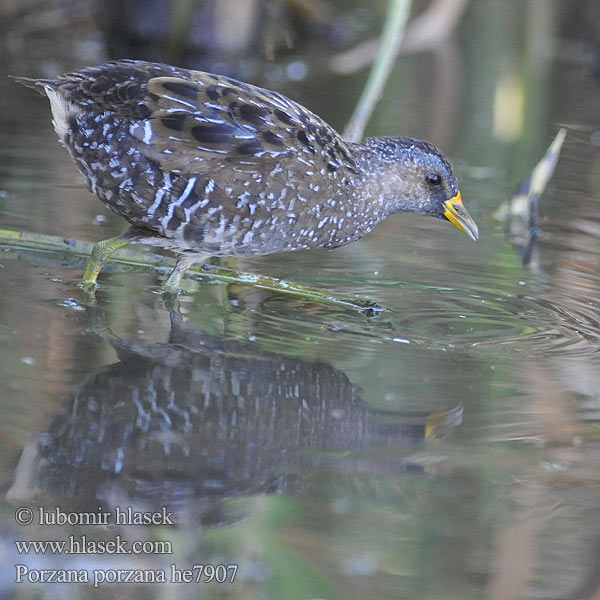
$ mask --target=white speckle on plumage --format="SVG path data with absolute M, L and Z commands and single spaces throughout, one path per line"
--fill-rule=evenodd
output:
M 190 108 L 195 109 L 196 105 L 190 102 L 186 101 L 181 98 L 177 96 L 170 96 L 165 94 L 165 98 L 167 98 L 172 101 Z
M 196 183 L 197 179 L 193 176 L 188 182 L 186 187 L 181 195 L 173 202 L 175 206 L 179 206 L 188 198 Z
M 156 210 L 162 201 L 165 194 L 165 190 L 161 188 L 156 191 L 154 202 L 153 202 L 148 209 L 148 217 L 152 218 Z
M 236 204 L 237 209 L 242 208 L 248 204 L 248 200 L 253 196 L 248 192 L 244 192 L 238 196 L 238 201 Z
M 193 204 L 191 207 L 183 209 L 186 217 L 186 221 L 182 225 L 183 227 L 186 223 L 190 223 L 191 215 L 195 213 L 198 208 L 202 208 L 208 203 L 208 199 L 203 199 Z
M 69 117 L 78 113 L 77 109 L 63 97 L 61 93 L 47 84 L 44 88 L 47 96 L 50 102 L 53 120 L 52 120 L 54 128 L 61 142 L 64 142 L 69 129 L 68 121 Z
M 121 168 L 116 169 L 116 168 L 112 170 L 111 169 L 110 174 L 113 179 L 121 179 L 124 177 L 125 171 Z
M 152 128 L 151 124 L 149 120 L 148 120 L 144 122 L 144 133 L 143 140 L 142 140 L 145 144 L 149 144 L 151 142 L 152 136 Z
M 311 161 L 308 161 L 303 158 L 299 155 L 297 155 L 296 158 L 297 161 L 309 167 L 315 166 L 313 165 L 315 164 Z
M 218 228 L 214 231 L 214 236 L 217 241 L 221 240 L 224 233 L 227 227 L 228 222 L 225 216 L 222 214 L 219 219 L 219 224 Z
M 145 199 L 141 198 L 134 190 L 131 194 L 136 204 L 140 205 L 144 205 L 146 203 Z

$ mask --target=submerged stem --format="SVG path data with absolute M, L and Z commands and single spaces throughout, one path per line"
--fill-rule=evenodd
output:
M 199 265 L 190 268 L 188 273 L 210 278 L 225 283 L 233 283 L 265 289 L 305 300 L 339 307 L 355 309 L 370 315 L 374 315 L 382 310 L 377 304 L 370 300 L 344 296 L 334 296 L 326 292 L 277 278 L 240 272 L 228 268 Z M 0 246 L 12 250 L 24 250 L 42 252 L 66 253 L 70 255 L 85 258 L 90 256 L 94 247 L 92 243 L 61 237 L 16 230 L 0 228 Z M 111 262 L 132 267 L 160 269 L 166 271 L 172 269 L 172 261 L 166 257 L 144 252 L 138 252 L 128 247 L 116 251 L 111 257 Z

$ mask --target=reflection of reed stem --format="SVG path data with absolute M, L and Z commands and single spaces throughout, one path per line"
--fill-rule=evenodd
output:
M 366 125 L 375 107 L 381 96 L 387 80 L 392 69 L 402 41 L 411 6 L 411 0 L 389 0 L 388 12 L 382 34 L 380 47 L 359 101 L 353 114 L 344 131 L 344 138 L 349 141 L 357 142 L 361 139 Z
M 202 276 L 225 283 L 233 283 L 268 290 L 317 303 L 358 310 L 373 315 L 382 310 L 375 302 L 359 298 L 343 296 L 335 296 L 323 291 L 280 279 L 240 272 L 233 269 L 204 265 L 189 268 L 188 273 Z M 15 251 L 22 250 L 56 253 L 67 253 L 71 256 L 89 257 L 93 248 L 92 243 L 60 237 L 23 231 L 0 228 L 0 247 Z M 111 262 L 141 269 L 160 269 L 166 272 L 172 269 L 172 261 L 165 257 L 145 252 L 137 252 L 129 248 L 124 248 L 111 255 Z

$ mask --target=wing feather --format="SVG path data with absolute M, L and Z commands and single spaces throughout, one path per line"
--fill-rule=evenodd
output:
M 213 161 L 218 160 L 243 170 L 250 170 L 260 164 L 267 167 L 285 156 L 299 155 L 305 158 L 297 166 L 308 165 L 307 170 L 324 168 L 328 165 L 354 167 L 347 145 L 335 131 L 314 114 L 282 95 L 223 77 L 191 71 L 190 78 L 168 76 L 152 77 L 146 84 L 147 95 L 144 101 L 150 116 L 133 124 L 130 130 L 140 143 L 140 152 L 159 163 L 162 168 L 184 173 L 195 173 L 202 169 L 203 164 L 210 168 Z

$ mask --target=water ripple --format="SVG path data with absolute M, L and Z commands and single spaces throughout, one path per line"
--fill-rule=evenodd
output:
M 410 328 L 424 329 L 429 334 L 456 347 L 481 346 L 519 352 L 556 352 L 574 354 L 594 354 L 600 352 L 600 308 L 597 303 L 577 297 L 551 299 L 547 296 L 516 294 L 467 293 L 454 290 L 451 295 L 439 293 L 430 296 L 421 307 L 411 306 L 409 319 L 401 324 L 404 337 L 410 338 Z

